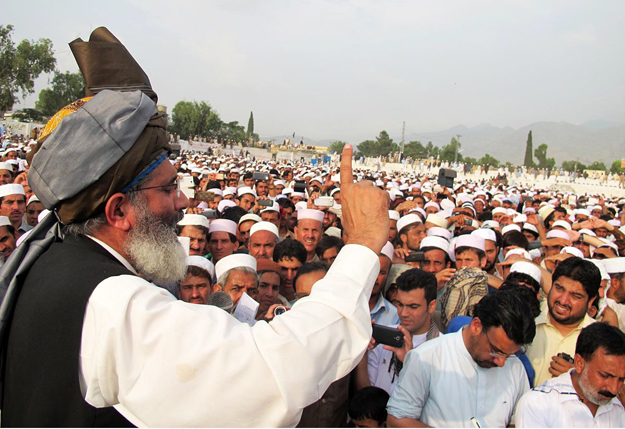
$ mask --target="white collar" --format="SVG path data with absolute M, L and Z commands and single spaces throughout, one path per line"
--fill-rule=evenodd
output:
M 139 275 L 132 265 L 120 254 L 115 250 L 107 244 L 100 240 L 90 235 L 86 236 L 91 239 L 100 245 L 119 261 L 125 267 L 130 271 L 136 275 Z

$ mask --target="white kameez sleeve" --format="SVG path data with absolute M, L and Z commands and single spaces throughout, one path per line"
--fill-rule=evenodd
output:
M 85 314 L 80 355 L 81 369 L 81 385 L 86 401 L 96 407 L 114 406 L 134 424 L 164 427 L 182 426 L 263 427 L 293 426 L 298 423 L 302 408 L 319 399 L 329 385 L 349 373 L 361 359 L 371 335 L 368 300 L 379 269 L 379 257 L 365 246 L 347 245 L 341 251 L 325 278 L 316 283 L 310 296 L 298 302 L 293 308 L 270 323 L 259 322 L 251 328 L 216 307 L 185 303 L 177 300 L 168 292 L 135 276 L 121 276 L 109 278 L 98 285 L 91 296 Z

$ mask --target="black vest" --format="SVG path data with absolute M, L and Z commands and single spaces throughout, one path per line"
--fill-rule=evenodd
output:
M 79 355 L 84 314 L 88 300 L 96 286 L 108 277 L 132 273 L 103 248 L 89 238 L 68 236 L 62 243 L 54 243 L 35 263 L 27 275 L 18 299 L 10 328 L 3 370 L 4 374 L 1 421 L 4 427 L 129 427 L 133 426 L 112 407 L 98 409 L 88 404 L 81 394 L 79 383 Z

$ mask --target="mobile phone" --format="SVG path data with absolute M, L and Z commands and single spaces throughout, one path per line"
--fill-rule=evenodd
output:
M 202 179 L 207 179 L 208 177 L 208 173 L 203 173 L 201 176 Z
M 260 180 L 263 181 L 268 181 L 269 179 L 269 175 L 270 174 L 266 173 L 255 171 L 253 174 L 253 179 L 256 181 Z
M 403 346 L 404 342 L 404 338 L 403 333 L 399 329 L 377 324 L 373 324 L 373 337 L 377 343 L 387 345 L 398 348 Z
M 306 186 L 305 181 L 301 180 L 297 180 L 299 181 L 295 181 L 295 183 L 293 187 L 294 192 L 300 192 L 302 193 L 306 191 Z
M 334 201 L 332 197 L 319 197 L 314 200 L 314 204 L 315 206 L 324 207 L 331 207 L 334 205 Z
M 464 224 L 466 226 L 472 226 L 473 224 L 473 220 L 471 219 L 466 219 L 465 217 Z
M 208 219 L 210 220 L 218 218 L 217 217 L 217 213 L 215 210 L 211 209 L 206 209 L 200 214 L 202 215 Z
M 222 173 L 219 173 L 215 174 L 215 180 L 224 180 L 224 174 Z
M 425 260 L 424 256 L 424 252 L 420 251 L 414 251 L 416 252 L 412 252 L 407 256 L 405 258 L 405 262 L 421 262 Z
M 269 199 L 259 199 L 258 201 L 258 205 L 261 206 L 265 207 L 269 207 L 273 206 L 273 201 Z
M 523 199 L 524 202 L 532 202 L 533 200 L 534 199 L 530 196 L 524 196 Z
M 574 360 L 569 354 L 562 352 L 557 354 L 557 357 L 559 357 L 565 360 L 571 364 L 574 364 Z

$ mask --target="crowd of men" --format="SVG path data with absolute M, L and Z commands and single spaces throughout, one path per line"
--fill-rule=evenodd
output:
M 189 152 L 171 154 L 151 93 L 103 91 L 76 106 L 37 141 L 16 144 L 3 135 L 0 168 L 0 248 L 6 271 L 19 265 L 14 281 L 22 285 L 8 337 L 3 366 L 2 419 L 6 425 L 138 425 L 355 427 L 502 427 L 625 427 L 625 225 L 624 200 L 603 195 L 584 195 L 460 180 L 442 185 L 437 176 L 352 169 L 352 147 L 345 149 L 340 170 L 328 166 Z M 82 184 L 73 171 L 50 167 L 66 160 L 66 153 L 56 149 L 60 141 L 83 151 L 93 178 Z M 105 162 L 98 147 L 84 148 L 81 131 L 123 147 L 127 135 L 130 147 Z M 36 260 L 29 251 L 44 242 L 57 218 L 64 230 Z M 119 128 L 102 126 L 126 116 Z M 119 43 L 107 32 L 98 36 L 111 43 Z M 234 393 L 224 394 L 229 382 L 238 387 Z M 361 311 L 368 301 L 369 318 Z

